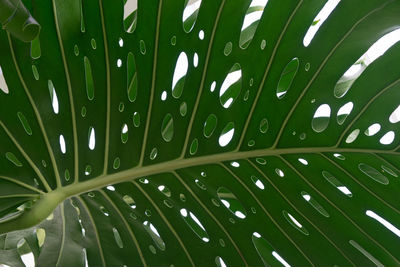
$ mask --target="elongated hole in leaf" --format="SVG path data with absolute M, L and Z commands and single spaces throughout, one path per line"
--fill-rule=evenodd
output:
M 137 22 L 137 4 L 138 0 L 124 0 L 124 9 L 123 20 L 124 30 L 129 33 L 131 33 L 135 30 Z
M 351 112 L 353 108 L 353 104 L 352 102 L 348 102 L 339 109 L 337 113 L 337 123 L 340 125 L 342 125 L 345 121 L 348 116 Z
M 315 132 L 320 133 L 324 131 L 328 126 L 330 121 L 331 111 L 331 110 L 330 106 L 326 104 L 322 104 L 316 110 L 312 120 L 312 128 Z
M 53 110 L 55 114 L 58 114 L 59 112 L 59 104 L 57 94 L 53 83 L 52 80 L 48 80 L 48 87 Z
M 366 257 L 373 263 L 377 266 L 381 267 L 386 266 L 383 264 L 378 260 L 371 254 L 355 241 L 353 240 L 349 240 L 349 243 L 361 253 Z
M 32 130 L 30 126 L 28 121 L 22 112 L 17 112 L 17 115 L 26 133 L 31 136 L 32 134 Z
M 161 129 L 161 133 L 162 137 L 166 142 L 170 142 L 173 138 L 174 134 L 174 121 L 172 115 L 169 113 L 167 113 L 164 118 L 162 124 Z
M 219 187 L 217 191 L 217 194 L 219 198 L 225 207 L 229 209 L 235 216 L 241 219 L 245 219 L 247 214 L 245 209 L 243 206 L 234 194 L 228 189 L 224 187 Z
M 123 243 L 120 235 L 118 231 L 114 226 L 113 228 L 112 231 L 113 229 L 114 238 L 119 248 L 123 248 Z
M 395 139 L 395 135 L 394 131 L 391 131 L 387 132 L 384 136 L 383 135 L 379 141 L 381 144 L 386 145 L 391 145 L 389 144 L 393 143 L 394 139 Z
M 297 73 L 299 65 L 299 59 L 297 58 L 293 58 L 286 66 L 283 71 L 279 80 L 276 92 L 276 95 L 278 99 L 282 99 L 286 94 L 290 88 L 293 81 Z
M 18 167 L 22 167 L 23 165 L 18 159 L 12 152 L 6 152 L 6 154 L 5 154 L 7 159 L 16 166 Z
M 59 138 L 60 149 L 63 154 L 66 154 L 66 143 L 63 135 L 60 135 Z
M 164 251 L 166 247 L 165 242 L 164 242 L 155 226 L 151 223 L 147 221 L 146 220 L 143 224 L 143 225 L 145 229 L 152 239 L 156 245 L 160 250 Z
M 330 15 L 336 7 L 340 1 L 341 0 L 328 0 L 320 11 L 314 19 L 303 39 L 303 44 L 306 48 L 309 45 L 321 26 Z
M 242 71 L 240 65 L 237 63 L 235 63 L 230 70 L 227 75 L 220 89 L 219 96 L 221 105 L 225 108 L 229 108 L 240 94 L 242 87 Z
M 306 235 L 309 235 L 309 233 L 302 224 L 291 215 L 291 214 L 284 210 L 282 213 L 285 218 L 291 225 L 302 233 Z
M 133 53 L 129 52 L 127 58 L 127 90 L 128 98 L 130 102 L 134 102 L 136 100 L 138 87 L 137 79 L 137 75 L 136 64 L 135 59 Z
M 231 141 L 234 135 L 234 131 L 235 131 L 234 127 L 234 123 L 233 122 L 229 122 L 224 128 L 221 133 L 218 141 L 220 146 L 223 147 L 227 146 Z
M 0 67 L 0 90 L 6 94 L 9 94 L 9 89 L 4 76 L 1 66 Z
M 188 33 L 192 30 L 196 22 L 202 0 L 186 0 L 182 18 L 183 26 L 185 32 Z
M 87 96 L 89 100 L 93 100 L 94 98 L 95 91 L 94 87 L 94 83 L 92 74 L 92 70 L 91 65 L 89 60 L 85 55 L 84 60 L 85 79 L 86 85 L 86 90 Z
M 185 209 L 181 209 L 180 212 L 181 215 L 184 220 L 189 227 L 199 238 L 205 242 L 209 242 L 209 237 L 204 227 L 201 223 L 193 213 L 189 211 L 189 212 Z
M 39 59 L 41 56 L 41 49 L 39 36 L 38 36 L 33 40 L 31 42 L 31 46 L 30 51 L 32 59 Z
M 358 166 L 358 167 L 363 173 L 377 182 L 385 185 L 389 184 L 389 179 L 374 168 L 364 163 L 360 163 Z
M 381 56 L 390 48 L 396 43 L 400 40 L 400 28 L 386 34 L 378 40 L 346 71 L 338 81 L 334 88 L 334 96 L 338 98 L 343 97 L 347 93 L 354 83 L 368 67 L 372 63 Z
M 330 173 L 326 171 L 322 171 L 322 174 L 325 179 L 332 185 L 344 194 L 349 197 L 352 197 L 352 194 L 350 190 L 345 186 L 344 186 L 342 182 L 341 182 L 335 177 Z
M 249 45 L 253 38 L 257 29 L 258 25 L 264 11 L 265 6 L 268 2 L 268 0 L 252 0 L 249 7 L 246 12 L 244 18 L 241 30 L 239 41 L 239 45 L 242 49 L 246 49 Z
M 92 127 L 90 127 L 89 130 L 88 146 L 90 150 L 94 150 L 95 148 L 96 142 L 95 133 L 95 129 Z
M 304 199 L 316 210 L 322 215 L 328 218 L 330 216 L 326 210 L 312 197 L 307 192 L 303 191 L 302 190 L 301 194 Z
M 121 130 L 121 139 L 122 143 L 125 143 L 123 144 L 127 143 L 129 135 L 128 134 L 128 126 L 127 124 L 123 124 Z
M 185 52 L 181 52 L 177 60 L 174 73 L 173 75 L 172 88 L 172 95 L 173 97 L 178 99 L 182 95 L 184 87 L 186 76 L 188 69 L 188 60 L 187 56 Z
M 399 237 L 400 237 L 400 230 L 391 223 L 374 212 L 370 210 L 367 210 L 366 213 L 366 215 L 376 220 L 377 221 L 389 230 L 394 234 Z
M 214 114 L 210 114 L 204 124 L 203 133 L 206 138 L 210 138 L 217 126 L 217 118 Z

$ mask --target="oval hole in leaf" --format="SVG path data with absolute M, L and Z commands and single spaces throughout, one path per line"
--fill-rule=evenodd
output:
M 123 243 L 120 235 L 118 231 L 114 226 L 112 230 L 113 230 L 113 232 L 115 241 L 119 248 L 123 248 Z
M 389 145 L 393 142 L 395 138 L 395 134 L 394 131 L 391 131 L 387 132 L 384 136 L 383 135 L 379 141 L 381 144 L 385 145 Z
M 198 140 L 196 137 L 192 142 L 190 148 L 190 155 L 195 155 L 197 153 L 198 147 Z
M 241 29 L 240 37 L 239 40 L 239 44 L 242 49 L 246 49 L 249 45 L 253 38 L 257 29 L 258 25 L 264 11 L 265 6 L 268 2 L 268 0 L 252 0 L 249 7 L 246 12 L 245 15 Z
M 223 147 L 227 146 L 231 141 L 233 137 L 234 133 L 234 124 L 233 122 L 229 122 L 224 128 L 221 133 L 218 141 L 220 146 Z
M 360 163 L 358 166 L 358 167 L 363 173 L 377 182 L 385 185 L 389 184 L 389 182 L 388 178 L 379 172 L 379 171 L 372 167 L 364 163 Z
M 197 19 L 200 6 L 202 1 L 200 0 L 186 0 L 184 9 L 182 17 L 183 27 L 185 32 L 188 33 L 192 30 L 195 24 Z
M 127 58 L 127 92 L 128 98 L 130 102 L 134 102 L 136 100 L 137 94 L 138 83 L 137 82 L 137 75 L 135 59 L 133 53 L 129 52 Z
M 135 30 L 136 26 L 137 18 L 137 4 L 138 0 L 124 0 L 124 11 L 123 20 L 124 30 L 129 33 L 131 33 Z
M 257 177 L 253 175 L 252 174 L 251 179 L 252 181 L 259 189 L 264 190 L 265 187 L 261 180 Z
M 162 124 L 161 130 L 161 134 L 163 138 L 166 142 L 170 142 L 172 139 L 174 135 L 174 123 L 172 115 L 169 113 L 167 113 L 164 118 Z
M 41 56 L 41 49 L 39 35 L 35 38 L 35 39 L 31 41 L 31 46 L 30 51 L 32 59 L 39 59 Z
M 59 138 L 60 149 L 63 154 L 67 153 L 66 152 L 66 143 L 63 135 L 60 135 Z
M 229 108 L 240 94 L 242 87 L 242 71 L 240 65 L 237 63 L 235 63 L 230 70 L 223 83 L 220 89 L 219 96 L 221 105 L 225 108 Z
M 293 58 L 286 66 L 283 71 L 279 80 L 276 92 L 276 95 L 278 99 L 282 99 L 286 94 L 290 88 L 291 85 L 295 77 L 298 70 L 299 64 L 299 59 L 297 58 Z
M 123 197 L 123 201 L 130 207 L 133 209 L 137 208 L 136 207 L 135 201 L 134 201 L 132 197 L 128 195 L 124 195 Z
M 305 235 L 309 235 L 309 233 L 306 228 L 297 221 L 291 214 L 284 210 L 282 213 L 286 220 L 295 228 Z
M 140 114 L 138 112 L 134 112 L 133 117 L 133 121 L 134 127 L 138 128 L 140 125 Z
M 217 124 L 217 118 L 214 114 L 210 114 L 204 124 L 203 133 L 206 138 L 209 138 L 213 133 L 216 128 Z
M 217 191 L 217 194 L 219 198 L 225 207 L 229 209 L 235 216 L 241 219 L 247 218 L 246 217 L 247 213 L 243 206 L 234 194 L 228 189 L 224 187 L 219 187 Z
M 325 179 L 332 185 L 344 194 L 349 197 L 352 197 L 352 194 L 350 190 L 340 181 L 330 173 L 326 171 L 322 171 L 322 174 Z
M 303 191 L 302 190 L 301 194 L 304 199 L 305 200 L 316 210 L 322 215 L 328 218 L 330 216 L 326 210 L 312 197 L 307 192 Z
M 322 132 L 328 127 L 330 119 L 331 114 L 331 110 L 330 106 L 326 104 L 323 104 L 319 106 L 314 114 L 312 121 L 312 128 L 315 132 L 319 133 Z
M 379 123 L 375 123 L 371 125 L 365 130 L 364 134 L 368 136 L 372 136 L 379 132 L 381 128 L 381 125 Z
M 378 58 L 384 54 L 387 50 L 400 40 L 400 28 L 386 34 L 377 41 L 346 71 L 336 84 L 334 88 L 334 96 L 338 98 L 343 97 L 347 93 L 354 83 L 368 67 L 372 63 Z
M 121 130 L 121 139 L 122 143 L 125 143 L 123 144 L 127 143 L 129 135 L 128 134 L 128 126 L 127 124 L 123 124 Z
M 181 52 L 177 60 L 173 77 L 172 86 L 172 96 L 177 99 L 182 95 L 184 87 L 186 76 L 188 69 L 188 60 L 187 56 L 185 52 Z
M 220 256 L 218 256 L 215 258 L 215 262 L 217 266 L 218 267 L 225 267 L 227 266 L 223 260 Z
M 91 65 L 89 60 L 85 55 L 84 60 L 85 79 L 86 86 L 86 90 L 87 96 L 89 100 L 93 100 L 94 98 L 94 83 L 92 74 L 92 70 Z
M 357 138 L 360 132 L 360 130 L 358 129 L 356 129 L 352 131 L 348 136 L 345 141 L 346 143 L 350 143 L 354 142 Z
M 353 104 L 352 102 L 348 102 L 339 109 L 337 115 L 337 123 L 340 125 L 342 125 L 345 121 L 348 116 L 351 112 L 353 108 Z
M 262 237 L 259 233 L 255 232 L 252 235 L 252 242 L 258 254 L 266 266 L 274 266 L 274 265 L 278 266 L 280 265 L 277 261 L 273 254 L 274 250 L 274 249 L 270 243 Z
M 182 217 L 189 227 L 199 238 L 205 242 L 209 242 L 209 237 L 204 227 L 201 223 L 193 213 L 189 211 L 189 213 L 186 209 L 182 209 L 181 208 L 180 213 Z
M 158 190 L 163 193 L 166 197 L 171 197 L 171 193 L 170 189 L 166 186 L 164 185 L 160 185 L 159 187 L 158 185 Z

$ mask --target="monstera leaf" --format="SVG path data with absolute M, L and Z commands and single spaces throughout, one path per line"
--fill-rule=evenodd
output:
M 399 28 L 400 1 L 388 0 L 268 0 L 172 0 L 114 1 L 48 0 L 34 1 L 0 0 L 0 17 L 6 30 L 0 31 L 0 233 L 0 263 L 12 266 L 23 266 L 24 255 L 30 255 L 38 266 L 229 266 L 293 265 L 297 266 L 400 265 L 400 138 L 400 61 Z

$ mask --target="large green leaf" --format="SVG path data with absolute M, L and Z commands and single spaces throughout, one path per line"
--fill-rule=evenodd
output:
M 31 252 L 37 266 L 210 266 L 243 266 L 278 265 L 282 257 L 290 265 L 300 266 L 315 265 L 400 266 L 400 209 L 399 192 L 400 158 L 399 119 L 391 113 L 400 105 L 400 44 L 395 44 L 374 61 L 362 55 L 381 37 L 397 29 L 400 24 L 400 0 L 341 1 L 324 23 L 316 16 L 327 2 L 320 0 L 269 0 L 266 6 L 250 5 L 251 0 L 202 0 L 200 6 L 182 23 L 184 7 L 196 1 L 174 0 L 144 0 L 138 2 L 138 9 L 124 15 L 125 1 L 105 1 L 25 0 L 25 5 L 41 26 L 40 36 L 19 34 L 20 29 L 0 32 L 0 88 L 0 233 L 0 262 L 12 266 L 23 266 L 21 255 Z M 241 31 L 245 15 L 263 11 L 261 20 L 253 21 Z M 311 43 L 302 42 L 310 26 L 320 27 Z M 3 0 L 0 7 L 0 19 L 4 8 L 9 1 Z M 33 42 L 25 44 L 10 34 Z M 353 73 L 345 72 L 354 64 Z M 31 16 L 25 9 L 24 18 Z

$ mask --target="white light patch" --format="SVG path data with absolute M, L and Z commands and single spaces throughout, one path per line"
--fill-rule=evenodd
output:
M 216 87 L 216 82 L 215 81 L 211 84 L 210 89 L 210 91 L 213 92 L 214 92 L 214 91 Z
M 295 225 L 296 225 L 300 228 L 302 228 L 302 225 L 289 213 L 287 213 L 289 217 Z
M 230 203 L 227 201 L 223 199 L 221 199 L 221 201 L 226 208 L 229 208 L 230 207 Z
M 31 253 L 21 255 L 21 259 L 25 265 L 27 267 L 35 267 L 35 263 L 34 256 L 32 252 L 29 252 Z
M 400 104 L 392 113 L 389 118 L 389 121 L 392 123 L 396 123 L 400 121 Z
M 299 158 L 298 161 L 304 165 L 308 165 L 308 161 L 303 158 Z
M 51 97 L 52 107 L 55 114 L 58 114 L 59 112 L 59 104 L 57 95 L 53 84 L 51 80 L 48 81 L 48 86 L 51 93 L 50 95 Z M 0 82 L 0 88 L 1 86 L 1 81 Z M 0 79 L 1 80 L 1 77 Z
M 127 0 L 124 6 L 124 20 L 136 10 L 137 10 L 137 0 Z
M 186 209 L 182 209 L 181 208 L 180 213 L 183 217 L 187 217 L 187 210 Z
M 161 100 L 164 101 L 167 99 L 167 92 L 165 91 L 163 91 L 161 95 Z
M 384 145 L 388 145 L 392 143 L 393 142 L 395 137 L 395 133 L 392 131 L 387 132 L 380 140 L 380 143 Z
M 346 115 L 350 114 L 352 110 L 354 105 L 353 104 L 352 102 L 349 102 L 347 103 L 338 110 L 337 116 Z
M 238 218 L 243 219 L 246 217 L 242 212 L 238 211 L 236 211 L 235 214 Z
M 181 52 L 179 56 L 177 61 L 175 70 L 173 78 L 172 87 L 174 89 L 177 83 L 182 77 L 186 76 L 188 68 L 188 60 L 187 56 L 185 52 Z
M 198 224 L 198 226 L 204 230 L 204 232 L 206 232 L 205 228 L 203 226 L 197 218 L 192 212 L 189 212 L 190 217 Z M 208 239 L 208 238 L 206 239 L 209 241 L 204 241 L 206 242 L 210 241 Z
M 117 61 L 117 66 L 119 69 L 122 65 L 122 61 L 123 60 L 119 59 Z
M 304 195 L 303 196 L 303 197 L 307 202 L 310 201 L 311 198 L 310 195 L 306 194 Z
M 370 210 L 367 210 L 366 213 L 366 215 L 376 220 L 380 223 L 397 236 L 400 237 L 400 230 L 392 224 L 383 218 L 378 215 L 374 212 Z
M 95 138 L 95 131 L 93 127 L 90 128 L 89 139 L 89 148 L 90 150 L 94 150 L 95 148 L 96 139 Z
M 319 107 L 318 108 L 315 113 L 314 116 L 314 118 L 324 117 L 328 117 L 329 118 L 331 113 L 331 109 L 329 105 L 325 104 L 324 104 Z
M 119 42 L 119 46 L 122 47 L 123 47 L 124 43 L 123 39 L 121 38 L 120 37 L 118 44 Z
M 219 263 L 220 267 L 227 267 L 225 263 L 222 259 L 221 257 L 217 257 L 219 258 L 217 259 Z
M 0 90 L 7 94 L 9 93 L 9 90 L 4 76 L 0 65 Z
M 236 162 L 231 162 L 231 166 L 236 167 L 234 168 L 240 167 L 240 164 L 239 163 L 235 161 Z
M 198 0 L 186 6 L 185 10 L 184 10 L 182 19 L 183 23 L 185 21 L 200 8 L 201 0 Z
M 227 132 L 219 137 L 219 145 L 222 147 L 224 147 L 228 145 L 232 139 L 234 134 L 234 128 L 233 128 Z
M 60 135 L 59 138 L 59 142 L 61 151 L 64 155 L 66 152 L 66 145 L 65 140 L 63 135 Z
M 329 16 L 336 7 L 340 1 L 341 0 L 329 0 L 320 11 L 314 19 L 312 24 L 309 28 L 303 40 L 303 44 L 306 48 L 309 45 L 321 26 Z
M 257 238 L 261 238 L 261 236 L 258 232 L 254 232 L 253 235 L 254 236 Z
M 111 191 L 115 191 L 115 187 L 113 186 L 107 186 L 107 188 L 106 186 L 107 190 Z
M 262 190 L 264 190 L 265 187 L 263 183 L 259 180 L 258 179 L 255 183 L 256 186 Z
M 194 53 L 193 60 L 193 66 L 196 68 L 198 65 L 199 58 L 197 53 Z
M 241 68 L 240 70 L 234 71 L 228 74 L 225 79 L 221 87 L 219 95 L 222 96 L 231 85 L 232 87 L 232 85 L 240 80 L 242 76 L 242 73 Z
M 352 195 L 351 191 L 346 187 L 344 186 L 340 186 L 336 188 L 341 191 L 343 193 L 347 195 L 351 195 L 350 196 Z
M 381 125 L 377 123 L 375 123 L 368 127 L 368 128 L 365 133 L 368 136 L 372 136 L 379 132 L 381 128 Z
M 290 266 L 279 254 L 275 251 L 273 251 L 272 254 L 278 261 L 286 267 L 290 267 Z
M 165 188 L 165 186 L 164 185 L 160 185 L 158 188 L 158 190 L 162 192 Z
M 199 39 L 202 40 L 204 39 L 204 35 L 205 35 L 203 30 L 200 30 L 199 33 Z

